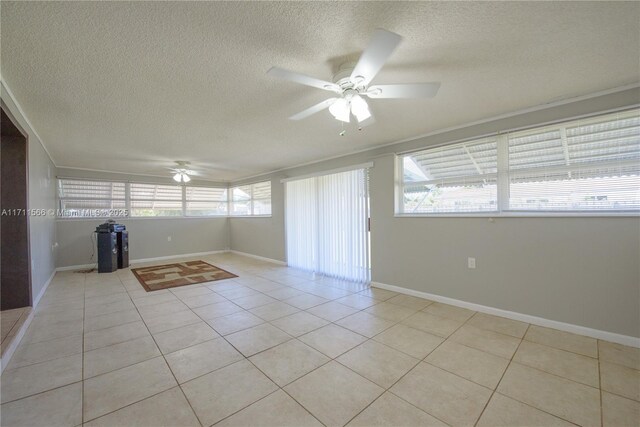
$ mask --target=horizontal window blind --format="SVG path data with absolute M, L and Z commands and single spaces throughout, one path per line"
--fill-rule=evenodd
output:
M 637 109 L 625 112 L 610 114 L 587 120 L 580 120 L 538 130 L 508 134 L 509 178 L 509 209 L 517 210 L 566 211 L 623 211 L 640 209 L 640 116 Z
M 131 216 L 179 216 L 183 215 L 182 191 L 182 187 L 178 185 L 160 185 L 152 184 L 130 183 L 130 212 Z
M 242 216 L 257 215 L 271 215 L 271 180 L 262 182 L 230 188 L 231 202 L 230 214 Z
M 507 212 L 511 211 L 538 212 L 637 212 L 640 208 L 640 109 L 632 109 L 558 124 L 498 135 L 491 137 L 424 150 L 400 156 L 402 175 L 399 212 L 403 214 Z
M 403 196 L 402 205 L 404 213 L 456 213 L 493 211 L 497 210 L 497 140 L 492 137 L 478 140 L 421 151 L 402 156 L 403 176 Z
M 98 211 L 118 210 L 126 208 L 126 188 L 124 182 L 92 181 L 72 179 L 58 179 L 58 190 L 59 206 L 62 212 L 62 216 L 69 217 L 82 217 L 103 216 Z
M 223 188 L 207 187 L 191 187 L 187 186 L 185 190 L 186 206 L 186 216 L 206 216 L 227 215 L 228 210 L 227 189 Z
M 202 216 L 229 216 L 229 205 L 235 202 L 236 211 L 243 215 L 269 215 L 271 211 L 271 185 L 269 181 L 234 188 L 230 190 L 225 187 L 214 187 L 174 185 L 128 182 L 116 182 L 58 177 L 57 181 L 58 197 L 61 217 L 107 217 L 112 216 L 155 217 Z

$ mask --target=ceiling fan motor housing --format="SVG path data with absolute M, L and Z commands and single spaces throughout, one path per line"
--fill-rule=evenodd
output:
M 355 62 L 348 62 L 340 66 L 338 71 L 333 78 L 333 82 L 339 86 L 342 90 L 344 96 L 347 90 L 353 90 L 359 93 L 365 89 L 363 85 L 358 85 L 358 80 L 363 81 L 365 77 L 360 77 L 360 80 L 356 77 L 354 82 L 351 78 L 352 73 L 355 68 L 356 64 Z

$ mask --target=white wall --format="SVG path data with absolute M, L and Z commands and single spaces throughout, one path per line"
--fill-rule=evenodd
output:
M 19 107 L 19 101 L 15 100 L 7 88 L 3 81 L 1 97 L 4 104 L 22 128 L 28 135 L 28 164 L 29 170 L 28 209 L 55 209 L 55 167 L 50 157 L 43 147 L 38 136 Z M 55 251 L 52 247 L 56 239 L 55 216 L 33 216 L 29 218 L 30 238 L 32 298 L 36 300 L 55 269 Z
M 229 217 L 230 235 L 230 247 L 234 250 L 284 262 L 286 256 L 285 251 L 284 193 L 284 187 L 280 182 L 281 176 L 277 175 L 270 178 L 272 187 L 272 217 Z
M 228 218 L 179 218 L 173 219 L 151 218 L 149 219 L 124 219 L 115 221 L 125 225 L 129 233 L 129 250 L 130 260 L 145 259 L 184 254 L 207 252 L 228 249 Z M 97 225 L 103 223 L 105 219 L 95 220 L 84 220 L 57 220 L 57 233 L 60 246 L 58 253 L 57 266 L 64 267 L 97 263 L 97 254 L 94 249 L 95 245 L 94 229 Z M 170 236 L 172 241 L 167 241 Z
M 400 218 L 394 216 L 394 153 L 402 152 L 505 130 L 540 124 L 640 103 L 640 89 L 630 90 L 591 98 L 519 114 L 419 138 L 406 142 L 233 183 L 238 184 L 272 178 L 273 216 L 269 222 L 257 218 L 231 219 L 231 249 L 285 261 L 284 238 L 267 238 L 276 234 L 284 235 L 284 192 L 281 176 L 296 176 L 374 160 L 374 167 L 371 171 L 371 212 L 372 280 L 488 306 L 629 336 L 640 337 L 640 219 L 636 217 L 580 217 L 496 218 L 493 223 L 486 218 Z M 477 269 L 469 270 L 466 264 L 469 256 L 477 257 Z M 376 131 L 373 127 L 364 131 Z

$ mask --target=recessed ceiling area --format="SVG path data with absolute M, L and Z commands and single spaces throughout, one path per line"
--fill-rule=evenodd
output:
M 232 180 L 356 151 L 530 107 L 638 82 L 640 78 L 638 63 L 640 3 L 546 2 L 542 3 L 330 2 L 1 2 L 1 74 L 59 167 L 83 168 L 137 174 L 166 175 L 176 160 L 189 161 L 200 179 Z M 400 34 L 404 40 L 372 83 L 442 82 L 438 96 L 430 99 L 377 100 L 369 104 L 377 122 L 359 132 L 353 124 L 344 125 L 346 136 L 338 136 L 344 127 L 326 111 L 297 122 L 286 118 L 327 98 L 323 91 L 271 78 L 265 73 L 274 65 L 329 81 L 341 63 L 357 59 L 377 27 Z

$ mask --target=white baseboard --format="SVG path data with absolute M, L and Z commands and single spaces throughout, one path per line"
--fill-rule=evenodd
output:
M 491 307 L 415 290 L 377 282 L 370 282 L 371 286 L 396 292 L 426 299 L 472 310 L 528 323 L 539 326 L 551 328 L 625 345 L 633 347 L 640 348 L 640 338 L 585 327 L 568 323 L 561 322 L 534 316 Z
M 168 260 L 169 259 L 184 258 L 202 256 L 224 253 L 228 252 L 228 250 L 216 250 L 214 251 L 210 251 L 194 253 L 184 254 L 178 254 L 174 255 L 157 257 L 131 260 L 129 264 L 140 263 Z
M 48 288 L 54 277 L 56 273 L 57 269 L 54 269 L 51 274 L 47 281 L 46 281 L 38 295 L 33 299 L 32 305 L 33 309 L 35 309 Z
M 3 372 L 6 367 L 9 363 L 11 359 L 33 319 L 35 310 L 45 293 L 53 279 L 56 273 L 55 268 L 47 281 L 46 281 L 38 295 L 33 300 L 31 310 L 28 316 L 22 324 L 4 353 L 0 359 L 0 373 Z
M 269 258 L 264 257 L 248 253 L 238 251 L 234 250 L 229 250 L 228 252 L 260 260 L 268 262 L 286 266 L 286 262 Z
M 16 350 L 24 336 L 33 319 L 35 310 L 35 305 L 28 315 L 28 316 L 22 324 L 17 332 L 14 336 L 9 345 L 0 359 L 0 374 L 4 371 L 6 367 L 9 363 Z
M 57 267 L 56 270 L 57 272 L 62 271 L 68 271 L 73 270 L 86 269 L 94 267 L 96 267 L 97 263 L 92 263 L 90 264 L 75 265 L 69 266 Z
M 183 258 L 201 256 L 216 254 L 221 253 L 230 252 L 227 250 L 216 250 L 214 251 L 200 252 L 196 253 L 180 254 L 165 256 L 149 258 L 139 259 L 134 259 L 130 260 L 130 264 L 139 263 L 167 260 L 170 259 Z M 91 264 L 85 264 L 68 266 L 58 267 L 57 266 L 56 271 L 65 271 L 90 268 L 97 266 L 96 262 Z

